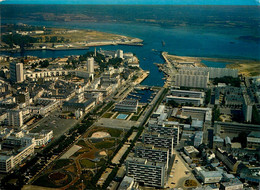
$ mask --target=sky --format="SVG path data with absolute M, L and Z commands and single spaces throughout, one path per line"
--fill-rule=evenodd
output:
M 154 5 L 158 4 L 165 5 L 260 5 L 260 0 L 0 0 L 1 5 L 2 4 L 149 4 Z

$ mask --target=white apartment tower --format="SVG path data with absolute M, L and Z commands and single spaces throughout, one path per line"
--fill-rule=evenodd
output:
M 87 68 L 89 73 L 94 73 L 94 59 L 95 58 L 91 57 L 87 59 Z
M 8 113 L 8 124 L 9 126 L 22 127 L 23 125 L 23 115 L 21 110 L 9 110 Z
M 117 50 L 116 55 L 117 58 L 119 58 L 123 59 L 124 57 L 123 50 Z
M 10 80 L 13 82 L 23 82 L 24 80 L 23 64 L 24 63 L 17 63 L 13 62 L 11 63 L 10 64 Z

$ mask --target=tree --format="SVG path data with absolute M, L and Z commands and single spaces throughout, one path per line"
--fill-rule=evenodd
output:
M 169 105 L 173 107 L 178 107 L 179 105 L 176 101 L 172 100 L 170 100 L 168 101 L 168 105 Z
M 255 105 L 253 106 L 252 115 L 252 123 L 254 124 L 258 124 L 259 126 L 260 122 L 260 117 L 257 109 Z
M 211 89 L 209 89 L 206 93 L 205 103 L 206 105 L 210 103 L 211 97 Z
M 231 76 L 224 76 L 226 77 L 216 78 L 214 79 L 213 84 L 216 85 L 219 83 L 224 83 L 228 85 L 229 83 L 231 86 L 240 87 L 240 82 L 241 82 L 239 78 L 229 77 Z
M 216 105 L 215 105 L 213 109 L 213 115 L 212 119 L 213 123 L 215 121 L 220 121 L 220 117 L 221 113 L 220 115 L 220 110 L 218 109 Z
M 233 142 L 237 142 L 241 143 L 242 148 L 246 148 L 247 144 L 247 139 L 248 133 L 244 132 L 240 132 L 238 136 L 239 137 L 234 137 L 233 140 Z
M 47 60 L 43 60 L 45 61 L 40 61 L 39 63 L 42 68 L 47 68 L 49 65 L 49 61 Z

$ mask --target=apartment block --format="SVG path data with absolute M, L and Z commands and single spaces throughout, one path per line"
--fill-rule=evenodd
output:
M 172 96 L 185 97 L 200 98 L 204 98 L 205 94 L 204 92 L 195 91 L 191 91 L 183 90 L 172 89 L 171 92 L 171 94 Z
M 8 124 L 9 126 L 22 127 L 23 125 L 23 115 L 21 110 L 9 110 L 8 113 L 8 117 L 7 115 L 8 120 Z
M 201 71 L 208 72 L 209 74 L 209 78 L 219 78 L 227 76 L 234 77 L 234 78 L 238 77 L 238 70 L 236 69 L 223 68 L 207 67 L 182 67 L 182 69 L 197 71 Z
M 174 145 L 178 145 L 179 143 L 179 125 L 172 124 L 168 122 L 160 124 L 156 122 L 150 121 L 148 124 L 148 130 L 146 131 L 154 133 L 155 132 L 161 135 L 167 136 L 169 137 L 173 137 L 173 141 Z
M 171 96 L 167 96 L 166 99 L 167 104 L 168 102 L 173 101 L 177 102 L 179 104 L 193 104 L 195 106 L 199 106 L 203 104 L 204 103 L 204 99 L 202 98 L 187 97 Z
M 175 86 L 185 87 L 200 88 L 207 88 L 207 85 L 209 81 L 209 72 L 205 71 L 195 70 L 187 69 L 183 69 L 183 68 L 177 71 L 179 72 L 175 75 Z
M 150 186 L 155 187 L 162 188 L 165 186 L 167 179 L 167 166 L 165 162 L 151 162 L 146 159 L 133 157 L 128 157 L 126 160 L 126 175 L 130 177 L 134 178 L 135 181 L 146 186 Z
M 28 145 L 17 147 L 18 148 L 17 150 L 13 150 L 7 149 L 3 147 L 2 148 L 0 151 L 0 172 L 2 172 L 6 173 L 13 169 L 16 166 L 21 163 L 25 159 L 29 156 L 33 155 L 34 151 L 34 144 L 28 144 Z

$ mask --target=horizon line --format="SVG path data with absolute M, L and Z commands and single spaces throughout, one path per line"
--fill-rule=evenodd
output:
M 4 3 L 0 1 L 0 5 L 106 5 L 123 6 L 154 6 L 159 5 L 163 6 L 163 5 L 167 6 L 171 5 L 172 6 L 255 6 L 260 7 L 259 4 L 99 4 L 81 3 L 47 3 Z

